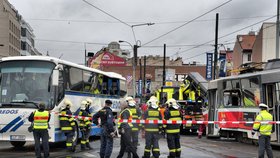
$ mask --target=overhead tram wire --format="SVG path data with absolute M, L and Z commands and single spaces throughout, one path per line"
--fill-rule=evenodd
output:
M 163 37 L 164 36 L 165 36 L 173 32 L 186 25 L 189 24 L 194 21 L 204 16 L 217 9 L 223 6 L 232 1 L 233 0 L 229 0 L 216 7 L 197 17 L 177 27 L 171 30 L 166 33 L 165 33 L 162 35 L 156 38 L 155 38 L 152 40 L 143 44 L 142 46 L 144 46 L 157 40 Z

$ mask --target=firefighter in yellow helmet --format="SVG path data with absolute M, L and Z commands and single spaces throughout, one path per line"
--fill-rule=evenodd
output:
M 67 115 L 72 115 L 72 113 L 70 109 L 72 105 L 72 102 L 70 100 L 66 99 L 65 100 L 61 107 L 59 121 L 60 119 L 60 123 L 61 131 L 65 134 L 66 138 L 66 146 L 69 151 L 75 151 L 75 148 L 76 144 L 74 144 L 73 139 L 74 135 L 76 128 L 75 130 L 75 125 L 74 118 L 70 116 L 64 116 Z
M 162 124 L 146 124 L 144 125 L 145 131 L 145 138 L 146 146 L 145 144 L 144 156 L 141 158 L 150 158 L 150 153 L 152 149 L 153 158 L 159 158 L 160 153 L 159 146 L 159 142 L 158 144 L 159 138 L 159 132 L 161 132 L 162 128 Z M 160 113 L 158 109 L 158 106 L 157 99 L 149 98 L 151 99 L 147 102 L 148 104 L 148 109 L 144 114 L 143 120 L 162 120 L 161 114 Z
M 87 103 L 86 106 L 86 110 L 89 114 L 89 115 L 91 118 L 93 114 L 92 114 L 91 110 L 90 110 L 92 106 L 93 100 L 89 98 L 86 98 Z
M 169 150 L 169 154 L 168 158 L 176 158 L 181 156 L 180 136 L 180 124 L 167 124 L 166 126 L 167 142 Z M 175 99 L 172 98 L 167 101 L 168 107 L 168 108 L 165 112 L 165 120 L 175 120 L 177 121 L 182 120 L 182 116 L 180 112 L 180 107 Z
M 136 107 L 136 103 L 134 99 L 132 97 L 128 97 L 126 98 L 128 105 L 128 109 L 131 111 L 132 115 L 132 119 L 134 120 L 141 119 L 141 111 L 140 109 Z M 133 124 L 131 135 L 132 133 L 132 141 L 135 148 L 137 149 L 138 141 L 139 129 L 141 126 L 141 124 L 133 123 L 132 126 Z
M 81 103 L 80 109 L 79 116 L 82 116 L 79 119 L 79 127 L 82 134 L 81 143 L 81 150 L 85 150 L 87 146 L 87 148 L 92 149 L 92 148 L 89 143 L 89 138 L 91 129 L 91 125 L 92 123 L 90 119 L 91 117 L 88 111 L 87 110 L 88 102 L 85 100 L 84 99 Z

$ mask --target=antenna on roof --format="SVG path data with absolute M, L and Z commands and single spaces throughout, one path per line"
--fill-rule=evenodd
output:
M 59 57 L 60 60 L 63 55 L 63 52 Z

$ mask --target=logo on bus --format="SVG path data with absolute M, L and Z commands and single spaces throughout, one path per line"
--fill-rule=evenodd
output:
M 18 112 L 18 110 L 0 110 L 0 114 L 17 114 Z

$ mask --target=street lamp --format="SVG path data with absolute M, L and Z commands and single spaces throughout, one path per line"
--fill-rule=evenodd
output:
M 135 74 L 137 62 L 137 49 L 141 46 L 141 42 L 138 40 L 135 45 L 133 45 L 130 43 L 126 41 L 120 40 L 119 39 L 119 43 L 126 43 L 130 45 L 133 50 L 133 59 L 132 63 L 133 71 L 133 82 L 132 80 L 133 84 L 133 98 L 135 98 L 136 90 L 136 82 L 135 77 L 136 79 L 135 75 L 136 76 Z M 138 44 L 139 42 L 139 46 Z

